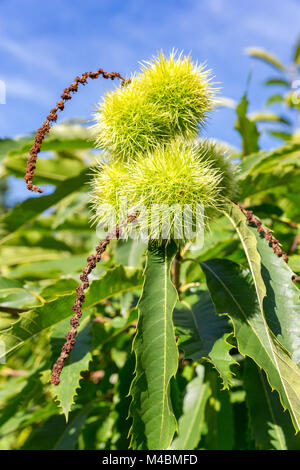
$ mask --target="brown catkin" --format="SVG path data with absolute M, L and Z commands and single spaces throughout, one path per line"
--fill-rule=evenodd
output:
M 79 321 L 82 315 L 81 307 L 85 299 L 84 292 L 89 286 L 88 274 L 95 268 L 106 248 L 112 238 L 119 238 L 122 227 L 136 218 L 136 215 L 131 215 L 113 231 L 107 234 L 106 239 L 99 244 L 95 249 L 96 253 L 87 258 L 88 265 L 82 271 L 80 277 L 81 283 L 76 289 L 76 299 L 72 309 L 75 312 L 70 321 L 72 328 L 67 334 L 65 343 L 63 347 L 60 355 L 53 368 L 51 378 L 51 382 L 57 386 L 60 382 L 60 375 L 63 368 L 64 362 L 72 350 L 76 342 L 77 329 L 80 323 Z M 87 72 L 82 74 L 81 77 L 77 76 L 69 87 L 65 88 L 61 96 L 61 100 L 57 102 L 56 107 L 51 109 L 43 125 L 38 129 L 28 157 L 26 172 L 24 179 L 27 185 L 27 189 L 34 192 L 43 193 L 42 189 L 33 185 L 32 181 L 34 176 L 38 154 L 40 151 L 45 136 L 49 133 L 51 124 L 57 120 L 57 110 L 64 111 L 65 101 L 72 99 L 71 93 L 77 92 L 79 84 L 85 85 L 88 78 L 93 79 L 97 79 L 100 75 L 105 79 L 109 79 L 113 80 L 117 78 L 121 80 L 123 85 L 131 81 L 122 77 L 119 73 L 113 72 L 109 73 L 100 68 L 95 72 Z
M 96 263 L 100 261 L 102 255 L 105 251 L 112 238 L 119 238 L 122 228 L 128 223 L 133 221 L 136 217 L 136 215 L 130 215 L 127 219 L 120 224 L 114 231 L 108 233 L 105 239 L 99 243 L 95 250 L 96 254 L 90 255 L 87 259 L 87 266 L 82 271 L 80 277 L 81 283 L 76 289 L 76 299 L 72 309 L 75 312 L 70 321 L 72 328 L 67 334 L 65 343 L 62 348 L 60 355 L 53 367 L 51 378 L 51 383 L 58 386 L 60 382 L 60 375 L 65 361 L 71 352 L 76 342 L 77 329 L 80 323 L 79 321 L 82 315 L 82 311 L 81 309 L 85 299 L 85 295 L 84 292 L 89 286 L 88 274 L 96 267 Z
M 243 208 L 239 203 L 234 202 L 242 211 L 246 217 L 249 225 L 255 227 L 260 234 L 268 241 L 270 246 L 278 257 L 282 257 L 282 259 L 288 264 L 288 256 L 281 248 L 277 239 L 273 237 L 270 231 L 263 227 L 262 222 L 258 218 L 254 216 L 252 211 L 248 211 Z M 300 283 L 300 276 L 293 273 L 292 277 L 292 281 L 296 283 Z
M 50 110 L 50 112 L 42 126 L 37 130 L 34 142 L 29 153 L 27 164 L 26 173 L 24 179 L 27 185 L 27 189 L 34 192 L 43 193 L 42 189 L 32 184 L 32 181 L 34 176 L 38 154 L 41 150 L 41 146 L 46 135 L 49 133 L 51 124 L 57 120 L 57 110 L 64 111 L 65 101 L 70 100 L 72 97 L 71 93 L 74 93 L 78 91 L 78 85 L 81 84 L 85 85 L 88 78 L 97 79 L 100 75 L 105 79 L 109 79 L 113 80 L 117 78 L 121 80 L 123 85 L 130 82 L 130 80 L 123 77 L 118 73 L 114 72 L 105 72 L 100 68 L 95 72 L 87 72 L 82 74 L 81 77 L 77 76 L 69 87 L 65 88 L 60 101 L 57 102 L 56 107 Z
M 241 210 L 247 218 L 248 224 L 249 225 L 256 228 L 259 234 L 265 238 L 269 243 L 270 246 L 278 257 L 282 257 L 283 260 L 287 263 L 288 263 L 288 256 L 281 248 L 277 239 L 273 237 L 271 233 L 268 229 L 264 228 L 261 221 L 256 217 L 254 215 L 252 211 L 248 211 L 243 208 L 240 204 L 236 203 L 235 203 Z

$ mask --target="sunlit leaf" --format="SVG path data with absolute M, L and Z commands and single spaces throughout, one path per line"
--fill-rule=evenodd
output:
M 259 112 L 254 112 L 249 115 L 249 119 L 254 122 L 275 122 L 282 123 L 287 125 L 291 125 L 291 121 L 285 117 L 281 116 L 274 112 L 268 111 L 263 111 Z
M 210 450 L 232 450 L 235 444 L 234 421 L 233 406 L 230 400 L 230 392 L 224 390 L 220 390 L 220 382 L 216 373 L 212 370 L 208 370 L 207 379 L 211 392 L 206 408 L 205 419 L 207 426 L 207 432 L 204 438 L 204 448 Z
M 231 367 L 235 362 L 229 353 L 232 346 L 228 343 L 227 339 L 230 334 L 230 328 L 226 317 L 221 317 L 216 314 L 213 304 L 207 291 L 198 291 L 190 295 L 185 297 L 183 301 L 177 303 L 174 313 L 174 323 L 178 331 L 179 337 L 179 348 L 184 351 L 186 359 L 191 359 L 194 361 L 198 361 L 203 358 L 208 358 L 217 370 L 221 377 L 224 387 L 229 387 L 232 377 Z
M 271 390 L 270 386 L 263 371 L 258 367 L 251 360 L 247 359 L 245 367 L 244 376 L 247 403 L 249 411 L 251 428 L 257 447 L 264 450 L 272 449 L 275 450 L 300 449 L 300 436 L 295 436 L 293 426 L 288 414 L 282 412 L 282 407 L 277 393 Z
M 4 330 L 0 333 L 0 339 L 5 343 L 5 351 L 1 351 L 3 356 L 11 354 L 19 347 L 37 335 L 48 330 L 51 327 L 72 316 L 73 313 L 71 309 L 76 297 L 74 293 L 62 295 L 50 301 L 39 307 L 33 309 L 20 315 L 18 321 L 13 323 L 11 327 Z M 129 272 L 129 276 L 127 278 L 125 268 L 117 267 L 108 271 L 98 280 L 92 282 L 86 296 L 86 301 L 83 305 L 83 311 L 84 311 L 110 297 L 121 293 L 127 290 L 139 287 L 141 283 L 140 271 Z
M 259 150 L 258 140 L 260 135 L 256 127 L 255 122 L 247 117 L 248 102 L 246 94 L 243 96 L 241 101 L 236 108 L 237 118 L 235 124 L 235 128 L 240 134 L 242 138 L 243 154 L 246 155 Z
M 251 56 L 252 57 L 259 59 L 268 64 L 281 71 L 285 71 L 285 67 L 275 55 L 269 52 L 262 48 L 256 47 L 250 47 L 245 50 L 245 53 Z
M 58 185 L 56 190 L 53 194 L 36 198 L 30 198 L 17 205 L 1 219 L 0 218 L 1 229 L 4 233 L 0 242 L 1 243 L 9 238 L 14 231 L 33 221 L 47 209 L 55 205 L 65 197 L 75 191 L 77 191 L 90 179 L 90 170 L 86 169 L 74 178 L 70 178 Z
M 133 420 L 131 431 L 131 446 L 135 449 L 147 448 L 153 450 L 162 450 L 168 448 L 176 430 L 176 420 L 170 405 L 170 381 L 177 371 L 178 356 L 172 319 L 177 293 L 170 279 L 170 266 L 176 252 L 176 246 L 174 242 L 160 247 L 151 244 L 148 252 L 144 286 L 139 305 L 139 316 L 136 336 L 134 342 L 134 349 L 136 356 L 136 375 L 133 381 L 130 392 L 132 399 L 130 407 L 130 415 Z
M 277 93 L 278 94 L 274 94 L 269 97 L 266 102 L 266 106 L 269 106 L 275 103 L 282 103 L 284 102 L 284 98 L 281 94 Z
M 289 87 L 289 82 L 287 80 L 280 78 L 270 78 L 272 79 L 268 79 L 265 81 L 265 85 L 278 85 L 286 87 Z
M 204 414 L 207 401 L 211 393 L 209 382 L 203 380 L 205 371 L 204 367 L 199 365 L 196 369 L 197 375 L 187 386 L 186 392 L 183 405 L 183 413 L 178 422 L 178 435 L 174 440 L 170 448 L 173 450 L 194 450 L 200 440 L 204 425 Z

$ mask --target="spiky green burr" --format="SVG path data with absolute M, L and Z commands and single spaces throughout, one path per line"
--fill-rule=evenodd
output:
M 142 153 L 151 151 L 159 144 L 165 143 L 177 136 L 189 138 L 194 137 L 207 118 L 208 112 L 213 108 L 213 89 L 210 82 L 210 74 L 203 66 L 193 63 L 190 56 L 185 56 L 172 52 L 168 58 L 161 52 L 158 57 L 142 64 L 141 72 L 134 76 L 130 84 L 116 89 L 107 93 L 96 109 L 95 115 L 96 123 L 93 127 L 94 136 L 98 147 L 108 150 L 113 158 L 125 160 L 136 157 Z
M 201 158 L 207 160 L 211 167 L 219 171 L 221 176 L 220 183 L 221 190 L 219 191 L 222 198 L 232 199 L 237 197 L 238 191 L 237 175 L 238 171 L 238 165 L 232 162 L 231 153 L 231 149 L 226 145 L 213 139 L 205 139 L 195 142 L 194 149 L 195 153 Z
M 203 207 L 205 211 L 211 212 L 221 208 L 225 197 L 230 188 L 224 188 L 223 174 L 216 163 L 216 153 L 215 146 L 210 146 L 206 143 L 202 145 L 185 139 L 178 138 L 164 145 L 157 146 L 155 150 L 146 154 L 134 161 L 123 162 L 119 161 L 104 163 L 97 169 L 93 183 L 92 202 L 95 211 L 94 220 L 103 226 L 114 223 L 109 207 L 118 215 L 122 210 L 121 205 L 126 200 L 128 214 L 146 209 L 148 217 L 144 218 L 141 225 L 144 230 L 148 224 L 148 229 L 161 234 L 161 225 L 150 225 L 149 221 L 154 207 L 161 206 L 173 207 L 178 205 L 183 212 L 188 205 L 195 215 L 198 205 Z M 161 224 L 169 214 L 162 212 L 159 224 Z

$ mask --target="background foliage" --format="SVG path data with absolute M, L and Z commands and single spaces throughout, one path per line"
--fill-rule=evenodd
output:
M 0 223 L 0 338 L 6 344 L 6 362 L 0 366 L 0 449 L 127 449 L 130 442 L 134 448 L 144 447 L 143 432 L 151 434 L 151 421 L 145 431 L 138 421 L 130 430 L 136 410 L 151 409 L 157 419 L 167 422 L 172 436 L 177 427 L 166 403 L 163 414 L 155 402 L 148 403 L 143 396 L 143 363 L 137 364 L 138 380 L 133 381 L 136 360 L 131 346 L 136 332 L 137 306 L 143 283 L 142 274 L 145 264 L 145 246 L 133 241 L 112 243 L 92 275 L 76 346 L 62 374 L 61 384 L 57 387 L 50 385 L 50 371 L 64 341 L 81 269 L 98 241 L 95 231 L 90 227 L 87 191 L 96 154 L 85 127 L 75 122 L 55 126 L 43 146 L 43 155 L 38 163 L 35 183 L 54 187 L 50 195 L 28 199 L 12 208 L 7 207 L 6 178 L 11 175 L 22 179 L 32 137 L 0 140 L 1 207 L 3 214 Z M 300 275 L 299 131 L 286 116 L 300 113 L 293 84 L 299 70 L 300 48 L 298 43 L 290 66 L 286 66 L 266 51 L 250 49 L 249 54 L 272 65 L 274 73 L 266 82 L 267 90 L 277 90 L 267 98 L 266 108 L 280 102 L 284 113 L 265 111 L 247 115 L 248 101 L 246 92 L 236 109 L 235 127 L 241 137 L 241 150 L 232 152 L 233 158 L 241 163 L 239 175 L 239 202 L 252 209 L 275 234 L 289 256 L 290 269 L 257 239 L 257 248 L 264 262 L 265 274 L 271 272 L 273 279 L 262 279 L 267 292 L 276 292 L 277 299 L 267 298 L 273 305 L 263 304 L 268 324 L 254 335 L 253 318 L 247 326 L 241 319 L 237 304 L 245 311 L 251 306 L 259 317 L 263 305 L 252 305 L 256 298 L 252 291 L 262 282 L 258 275 L 251 281 L 246 253 L 254 264 L 253 245 L 257 232 L 253 230 L 245 243 L 242 215 L 238 211 L 217 219 L 206 237 L 204 247 L 186 252 L 180 270 L 180 298 L 173 315 L 179 349 L 179 367 L 168 362 L 166 371 L 153 347 L 163 326 L 153 328 L 145 361 L 152 364 L 153 379 L 161 373 L 170 381 L 170 398 L 178 426 L 171 449 L 300 449 L 300 437 L 295 435 L 292 421 L 298 423 L 297 399 L 288 390 L 281 400 L 291 413 L 284 412 L 277 391 L 272 392 L 271 386 L 279 390 L 292 373 L 284 371 L 277 376 L 277 369 L 270 358 L 277 347 L 277 339 L 289 350 L 295 363 L 299 365 L 299 285 L 290 282 L 292 271 Z M 279 146 L 269 151 L 259 150 L 260 132 L 268 132 L 281 140 Z M 155 305 L 162 298 L 155 285 L 145 286 L 141 313 L 146 304 Z M 257 339 L 270 338 L 270 355 L 266 346 L 259 360 L 253 361 Z M 154 280 L 164 276 L 159 264 L 146 270 L 146 278 Z M 150 448 L 158 448 L 170 436 L 153 434 Z M 175 303 L 174 288 L 170 282 L 167 291 L 167 303 Z M 175 342 L 169 330 L 169 354 L 176 358 Z M 137 334 L 134 344 L 135 351 L 141 349 L 142 331 Z M 278 307 L 276 318 L 269 314 L 275 302 Z M 153 259 L 163 255 L 153 250 L 147 255 Z M 175 253 L 166 254 L 170 268 Z M 133 393 L 136 401 L 131 403 L 129 392 Z M 239 235 L 246 247 L 243 251 Z

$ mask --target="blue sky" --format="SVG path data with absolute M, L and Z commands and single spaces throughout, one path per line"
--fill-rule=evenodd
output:
M 162 49 L 167 52 L 173 48 L 191 53 L 194 59 L 206 63 L 213 71 L 216 81 L 221 83 L 223 95 L 239 101 L 244 91 L 251 61 L 243 52 L 247 46 L 260 46 L 272 51 L 286 62 L 290 60 L 291 52 L 300 31 L 300 0 L 147 0 L 53 0 L 46 2 L 35 0 L 0 0 L 0 79 L 5 81 L 7 88 L 7 103 L 0 105 L 0 137 L 11 136 L 33 131 L 39 127 L 65 87 L 70 84 L 76 75 L 102 67 L 108 71 L 118 71 L 127 76 L 138 69 L 139 62 L 152 56 L 157 50 Z M 59 118 L 78 118 L 90 119 L 94 104 L 100 99 L 106 87 L 112 85 L 100 80 L 91 83 L 80 91 L 66 107 L 66 112 Z M 237 133 L 233 130 L 234 114 L 232 110 L 219 109 L 212 116 L 206 129 L 206 135 L 222 139 L 238 147 L 240 139 Z M 262 108 L 266 92 L 262 85 L 263 80 L 270 75 L 270 69 L 262 63 L 255 62 L 249 96 L 251 105 L 250 111 Z M 268 147 L 273 143 L 266 136 L 262 141 L 263 146 Z

